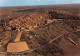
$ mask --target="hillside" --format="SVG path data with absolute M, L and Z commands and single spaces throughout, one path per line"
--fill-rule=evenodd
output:
M 21 39 L 19 40 L 23 41 L 27 41 L 26 42 L 28 45 L 30 50 L 28 51 L 30 52 L 20 52 L 20 54 L 18 55 L 27 56 L 25 55 L 30 56 L 79 56 L 80 54 L 80 11 L 79 13 L 80 9 L 80 4 L 70 4 L 66 5 L 45 5 L 41 6 L 43 5 L 35 6 L 24 6 L 8 7 L 1 7 L 0 10 L 1 10 L 0 15 L 0 52 L 4 52 L 8 54 L 6 54 L 7 56 L 11 54 L 17 56 L 18 53 L 14 54 L 12 53 L 8 53 L 6 52 L 7 50 L 7 46 L 8 44 L 13 42 L 14 44 L 14 41 L 18 32 L 19 27 L 23 32 L 22 33 Z

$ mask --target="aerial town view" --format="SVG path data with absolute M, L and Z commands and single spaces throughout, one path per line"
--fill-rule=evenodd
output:
M 80 56 L 80 4 L 78 3 L 73 3 L 75 0 L 65 0 L 62 3 L 62 0 L 52 1 L 54 0 L 29 0 L 31 1 L 26 0 L 22 1 L 24 0 L 22 0 L 4 0 L 0 1 L 0 56 Z M 80 2 L 79 0 L 77 0 L 76 1 Z M 26 5 L 24 5 L 24 3 L 25 2 Z M 51 1 L 51 4 L 47 4 L 50 3 Z M 72 3 L 68 3 L 69 2 L 70 2 Z M 70 1 L 74 1 L 72 2 Z

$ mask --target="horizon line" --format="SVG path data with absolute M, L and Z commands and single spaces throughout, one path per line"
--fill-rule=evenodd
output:
M 21 6 L 15 5 L 17 6 L 0 6 L 1 7 L 18 7 L 29 6 L 45 6 L 43 5 L 19 5 Z M 72 5 L 70 4 L 44 4 L 47 5 Z M 74 4 L 80 4 L 80 3 L 71 3 Z

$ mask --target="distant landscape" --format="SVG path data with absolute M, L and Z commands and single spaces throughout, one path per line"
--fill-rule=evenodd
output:
M 14 44 L 14 41 L 17 35 L 19 27 L 23 32 L 22 31 L 22 35 L 20 41 L 26 41 L 26 42 L 28 45 L 30 50 L 34 50 L 33 51 L 27 52 L 28 51 L 24 52 L 20 52 L 21 54 L 21 56 L 27 56 L 25 55 L 30 56 L 80 56 L 80 4 L 65 4 L 61 5 L 47 5 L 25 6 L 21 6 L 5 7 L 0 7 L 0 46 L 1 44 L 0 52 L 4 52 L 7 53 L 6 56 L 12 55 L 14 54 L 12 53 L 9 54 L 7 51 L 7 46 L 8 44 L 13 42 Z M 13 55 L 17 56 L 17 54 L 15 54 Z M 10 36 L 12 37 L 9 37 Z

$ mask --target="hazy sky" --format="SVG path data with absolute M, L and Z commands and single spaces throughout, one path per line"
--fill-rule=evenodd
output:
M 49 5 L 52 4 L 50 5 L 55 4 L 74 4 L 78 3 L 79 5 L 80 1 L 80 0 L 0 0 L 0 7 L 7 6 L 18 6 L 31 5 Z

